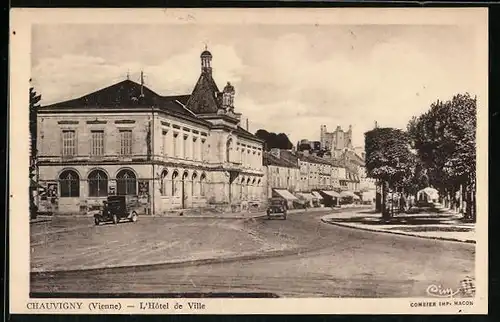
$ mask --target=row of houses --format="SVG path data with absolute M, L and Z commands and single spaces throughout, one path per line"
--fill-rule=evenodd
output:
M 290 206 L 298 207 L 305 202 L 312 207 L 322 204 L 329 206 L 334 206 L 342 203 L 363 202 L 372 202 L 375 195 L 374 186 L 364 174 L 361 166 L 341 160 L 333 159 L 305 151 L 294 151 L 274 149 L 264 153 L 264 164 L 266 168 L 267 197 L 279 197 L 287 200 Z

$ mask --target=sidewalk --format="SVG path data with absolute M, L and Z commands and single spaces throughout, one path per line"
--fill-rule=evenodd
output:
M 464 223 L 461 221 L 462 215 L 457 213 L 444 211 L 439 213 L 397 214 L 393 217 L 390 223 L 383 223 L 381 219 L 381 214 L 370 211 L 356 211 L 352 212 L 347 212 L 330 214 L 322 217 L 323 222 L 340 226 L 365 230 L 384 233 L 388 233 L 426 238 L 471 243 L 475 243 L 475 225 L 470 223 Z

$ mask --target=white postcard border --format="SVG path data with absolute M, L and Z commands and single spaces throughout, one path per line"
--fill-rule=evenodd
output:
M 129 314 L 134 313 L 145 314 L 348 314 L 487 314 L 488 300 L 488 86 L 488 13 L 486 8 L 368 9 L 355 8 L 345 9 L 21 9 L 11 9 L 10 38 L 10 73 L 9 146 L 10 200 L 9 214 L 10 256 L 10 312 L 29 314 Z M 166 23 L 181 24 L 315 24 L 417 24 L 422 25 L 467 24 L 476 29 L 478 34 L 476 47 L 478 63 L 477 81 L 485 91 L 478 93 L 477 172 L 478 216 L 476 231 L 476 279 L 477 295 L 472 306 L 422 306 L 412 307 L 412 303 L 427 302 L 440 302 L 439 298 L 412 299 L 359 299 L 315 298 L 291 299 L 149 299 L 150 302 L 169 303 L 170 310 L 138 310 L 138 302 L 147 302 L 147 299 L 29 299 L 30 244 L 29 240 L 28 195 L 29 142 L 28 131 L 28 93 L 31 64 L 30 55 L 32 24 L 88 23 L 126 23 L 142 24 Z M 49 302 L 70 303 L 78 302 L 83 305 L 80 310 L 30 308 L 31 303 L 45 303 Z M 119 303 L 123 309 L 117 311 L 91 310 L 90 303 L 97 302 L 105 304 Z M 188 302 L 199 302 L 205 304 L 205 310 L 186 309 Z M 174 310 L 175 303 L 183 304 L 183 309 Z

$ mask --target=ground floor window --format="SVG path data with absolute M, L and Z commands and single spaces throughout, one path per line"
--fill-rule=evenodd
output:
M 104 197 L 108 195 L 108 177 L 104 171 L 100 170 L 94 170 L 88 175 L 89 195 L 91 197 Z
M 123 170 L 118 173 L 116 177 L 117 185 L 117 195 L 136 195 L 137 193 L 137 183 L 135 174 L 130 170 Z
M 60 191 L 60 197 L 79 197 L 79 193 L 80 187 L 79 188 L 80 180 L 78 175 L 75 171 L 71 170 L 66 170 L 61 173 L 59 177 Z

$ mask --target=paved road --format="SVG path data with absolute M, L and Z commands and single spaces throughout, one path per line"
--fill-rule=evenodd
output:
M 457 288 L 459 281 L 467 275 L 474 276 L 474 245 L 360 231 L 321 223 L 319 218 L 326 213 L 317 213 L 290 215 L 286 221 L 261 219 L 244 223 L 249 230 L 259 231 L 261 236 L 280 237 L 283 242 L 293 242 L 305 245 L 307 249 L 283 256 L 204 265 L 172 268 L 166 267 L 126 269 L 113 269 L 97 273 L 92 271 L 33 274 L 31 280 L 32 292 L 105 292 L 146 293 L 157 292 L 164 293 L 187 292 L 269 292 L 282 297 L 307 297 L 316 296 L 339 297 L 402 297 L 425 296 L 428 284 L 440 284 L 446 287 Z

